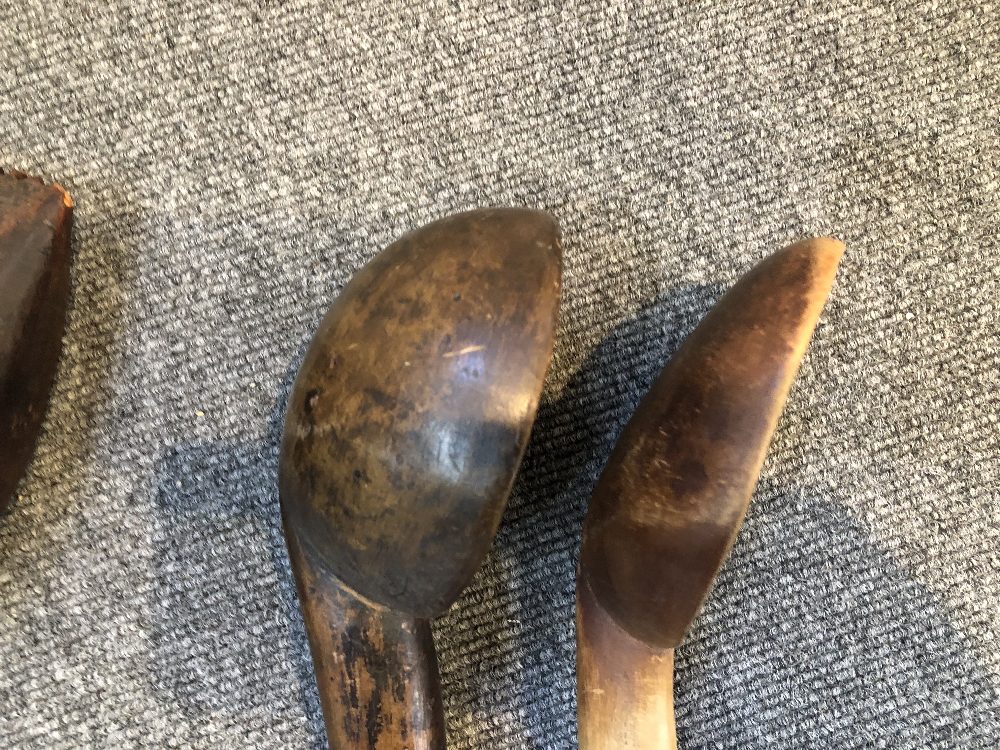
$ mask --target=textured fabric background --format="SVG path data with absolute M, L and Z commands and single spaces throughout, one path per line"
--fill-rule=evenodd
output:
M 565 234 L 565 285 L 559 343 L 529 452 L 491 556 L 466 595 L 436 624 L 452 748 L 575 748 L 573 589 L 579 534 L 590 490 L 615 437 L 658 369 L 724 289 L 763 255 L 805 234 L 832 233 L 848 242 L 848 255 L 776 436 L 744 530 L 711 598 L 678 658 L 678 722 L 682 748 L 984 748 L 1000 747 L 1000 359 L 997 254 L 1000 147 L 1000 8 L 991 3 L 931 2 L 540 3 L 276 1 L 272 2 L 0 0 L 0 164 L 58 179 L 76 198 L 74 297 L 60 373 L 34 467 L 0 526 L 0 748 L 311 748 L 324 746 L 310 659 L 280 531 L 275 484 L 279 423 L 293 373 L 322 314 L 355 270 L 400 233 L 453 211 L 489 204 L 534 205 L 556 214 Z

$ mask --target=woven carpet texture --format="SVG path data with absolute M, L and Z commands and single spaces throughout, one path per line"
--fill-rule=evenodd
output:
M 278 435 L 292 378 L 321 316 L 356 269 L 401 233 L 449 213 L 489 204 L 547 209 L 562 223 L 565 281 L 558 343 L 529 450 L 486 565 L 456 605 L 435 624 L 452 749 L 575 749 L 574 570 L 589 494 L 617 435 L 660 367 L 727 287 L 763 256 L 805 235 L 834 234 L 849 250 L 785 411 L 739 540 L 677 661 L 677 721 L 682 750 L 841 748 L 1000 748 L 1000 280 L 996 271 L 1000 213 L 1000 7 L 993 3 L 848 1 L 592 2 L 125 0 L 0 0 L 0 165 L 61 182 L 76 199 L 74 288 L 64 353 L 36 459 L 0 529 L 0 747 L 37 750 L 88 748 L 322 748 L 325 743 L 307 643 L 281 533 L 276 486 Z

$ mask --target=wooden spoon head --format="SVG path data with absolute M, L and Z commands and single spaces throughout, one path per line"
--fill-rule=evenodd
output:
M 455 215 L 423 227 L 393 243 L 356 274 L 329 311 L 311 345 L 294 386 L 286 417 L 280 472 L 280 490 L 285 516 L 310 554 L 357 594 L 386 607 L 427 618 L 446 610 L 475 573 L 491 543 L 528 438 L 553 345 L 560 285 L 560 248 L 557 224 L 545 213 L 520 209 L 489 209 Z
M 703 602 L 743 520 L 765 453 L 791 384 L 830 288 L 844 247 L 836 240 L 818 239 L 797 243 L 767 258 L 743 277 L 713 308 L 664 369 L 623 432 L 596 487 L 586 519 L 580 569 L 597 602 L 628 632 L 645 643 L 665 648 L 676 648 Z
M 70 287 L 70 240 L 72 201 L 62 188 L 19 173 L 0 173 L 0 512 L 7 505 L 31 459 L 45 413 L 49 394 L 59 359 Z

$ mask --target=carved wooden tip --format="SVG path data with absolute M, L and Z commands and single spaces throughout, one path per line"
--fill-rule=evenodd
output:
M 831 275 L 831 279 L 846 249 L 845 243 L 833 237 L 818 237 L 801 240 L 789 247 L 804 246 L 822 259 L 824 269 Z
M 70 282 L 70 239 L 73 203 L 63 188 L 19 172 L 0 172 L 0 511 L 7 505 L 31 459 L 46 410 L 46 405 L 60 354 Z
M 841 241 L 827 237 L 802 240 L 791 245 L 762 262 L 759 267 L 766 269 L 773 268 L 777 269 L 782 263 L 790 263 L 794 260 L 802 262 L 809 267 L 810 280 L 801 282 L 802 294 L 809 302 L 799 319 L 799 326 L 794 332 L 796 343 L 801 348 L 797 352 L 800 359 L 808 343 L 822 309 L 831 291 L 839 264 L 845 251 L 845 246 Z

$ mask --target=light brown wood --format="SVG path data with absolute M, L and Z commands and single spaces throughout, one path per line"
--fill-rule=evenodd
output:
M 666 665 L 699 610 L 742 524 L 772 433 L 835 276 L 844 245 L 828 238 L 799 242 L 767 258 L 745 275 L 714 307 L 668 363 L 622 433 L 596 487 L 585 524 L 578 581 L 578 679 L 581 750 L 621 747 L 655 750 L 671 747 L 673 717 L 654 709 L 666 706 L 670 693 Z
M 673 676 L 674 650 L 657 648 L 636 639 L 619 626 L 596 601 L 585 583 L 577 589 L 578 683 L 579 745 L 590 750 L 676 750 L 676 740 L 673 697 Z

